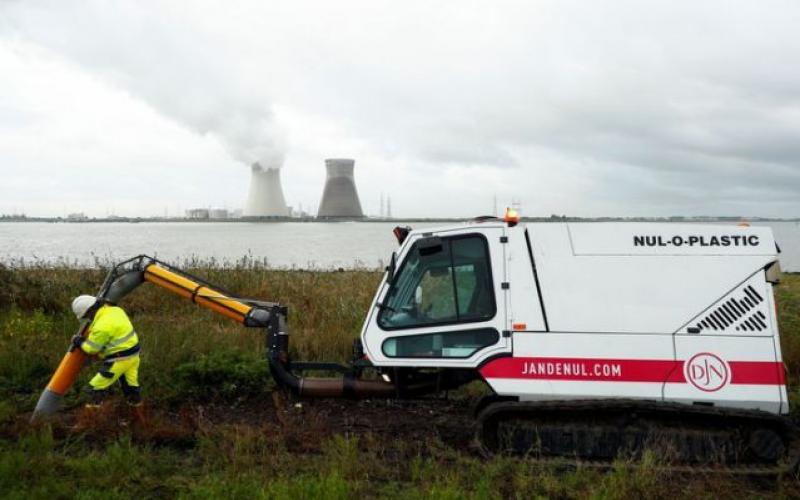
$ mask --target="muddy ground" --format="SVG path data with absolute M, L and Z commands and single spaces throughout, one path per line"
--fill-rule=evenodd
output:
M 129 434 L 134 441 L 161 446 L 192 448 L 199 436 L 208 434 L 221 427 L 244 427 L 257 431 L 269 442 L 274 442 L 290 453 L 313 453 L 319 451 L 322 444 L 337 434 L 346 438 L 358 438 L 360 442 L 389 451 L 402 441 L 404 453 L 418 454 L 433 442 L 460 452 L 478 455 L 479 451 L 474 441 L 475 427 L 473 416 L 474 404 L 465 400 L 425 399 L 408 401 L 386 400 L 306 400 L 290 399 L 277 390 L 267 398 L 236 401 L 229 405 L 218 403 L 185 403 L 171 408 L 159 407 L 146 403 L 140 408 L 130 408 L 124 402 L 112 400 L 97 409 L 87 409 L 81 406 L 65 409 L 47 420 L 55 437 L 64 439 L 75 435 L 100 443 L 119 435 Z M 28 414 L 20 416 L 13 425 L 0 432 L 4 437 L 13 438 L 31 428 Z

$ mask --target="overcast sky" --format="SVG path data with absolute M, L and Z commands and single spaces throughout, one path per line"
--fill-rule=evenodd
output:
M 525 215 L 637 215 L 706 214 L 800 216 L 800 1 L 626 1 L 416 2 L 116 1 L 4 1 L 0 10 L 0 213 L 24 211 L 30 215 L 60 215 L 81 210 L 91 215 L 175 214 L 193 206 L 243 206 L 253 160 L 283 166 L 283 187 L 288 204 L 316 209 L 323 189 L 325 157 L 355 157 L 356 179 L 365 211 L 377 215 L 381 191 L 391 196 L 395 216 L 471 216 L 490 212 L 495 193 L 501 206 L 517 198 Z

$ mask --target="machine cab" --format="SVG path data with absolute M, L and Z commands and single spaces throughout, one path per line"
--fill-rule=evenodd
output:
M 366 320 L 361 339 L 367 355 L 376 366 L 455 367 L 474 367 L 490 356 L 510 351 L 509 339 L 502 333 L 507 330 L 504 252 L 502 245 L 495 244 L 505 237 L 505 226 L 499 222 L 437 230 L 411 231 L 393 259 Z

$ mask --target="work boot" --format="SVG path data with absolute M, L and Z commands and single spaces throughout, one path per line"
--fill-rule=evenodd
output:
M 142 403 L 140 389 L 138 386 L 131 386 L 126 384 L 122 384 L 122 390 L 127 402 L 129 406 L 134 407 L 139 407 Z
M 91 389 L 88 391 L 90 400 L 83 406 L 88 409 L 98 409 L 102 404 L 105 400 L 107 396 L 107 390 L 95 390 Z

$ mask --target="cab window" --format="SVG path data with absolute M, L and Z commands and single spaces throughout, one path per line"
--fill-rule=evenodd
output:
M 446 324 L 484 321 L 494 317 L 496 310 L 491 277 L 488 248 L 485 238 L 479 234 L 447 238 L 431 237 L 418 240 L 414 245 L 404 263 L 392 281 L 390 289 L 383 303 L 379 305 L 381 310 L 378 317 L 378 326 L 387 330 Z
M 484 348 L 496 344 L 500 338 L 497 330 L 490 328 L 481 328 L 481 329 L 418 335 L 410 335 L 389 338 L 382 344 L 383 352 L 387 357 L 412 358 L 467 358 Z

